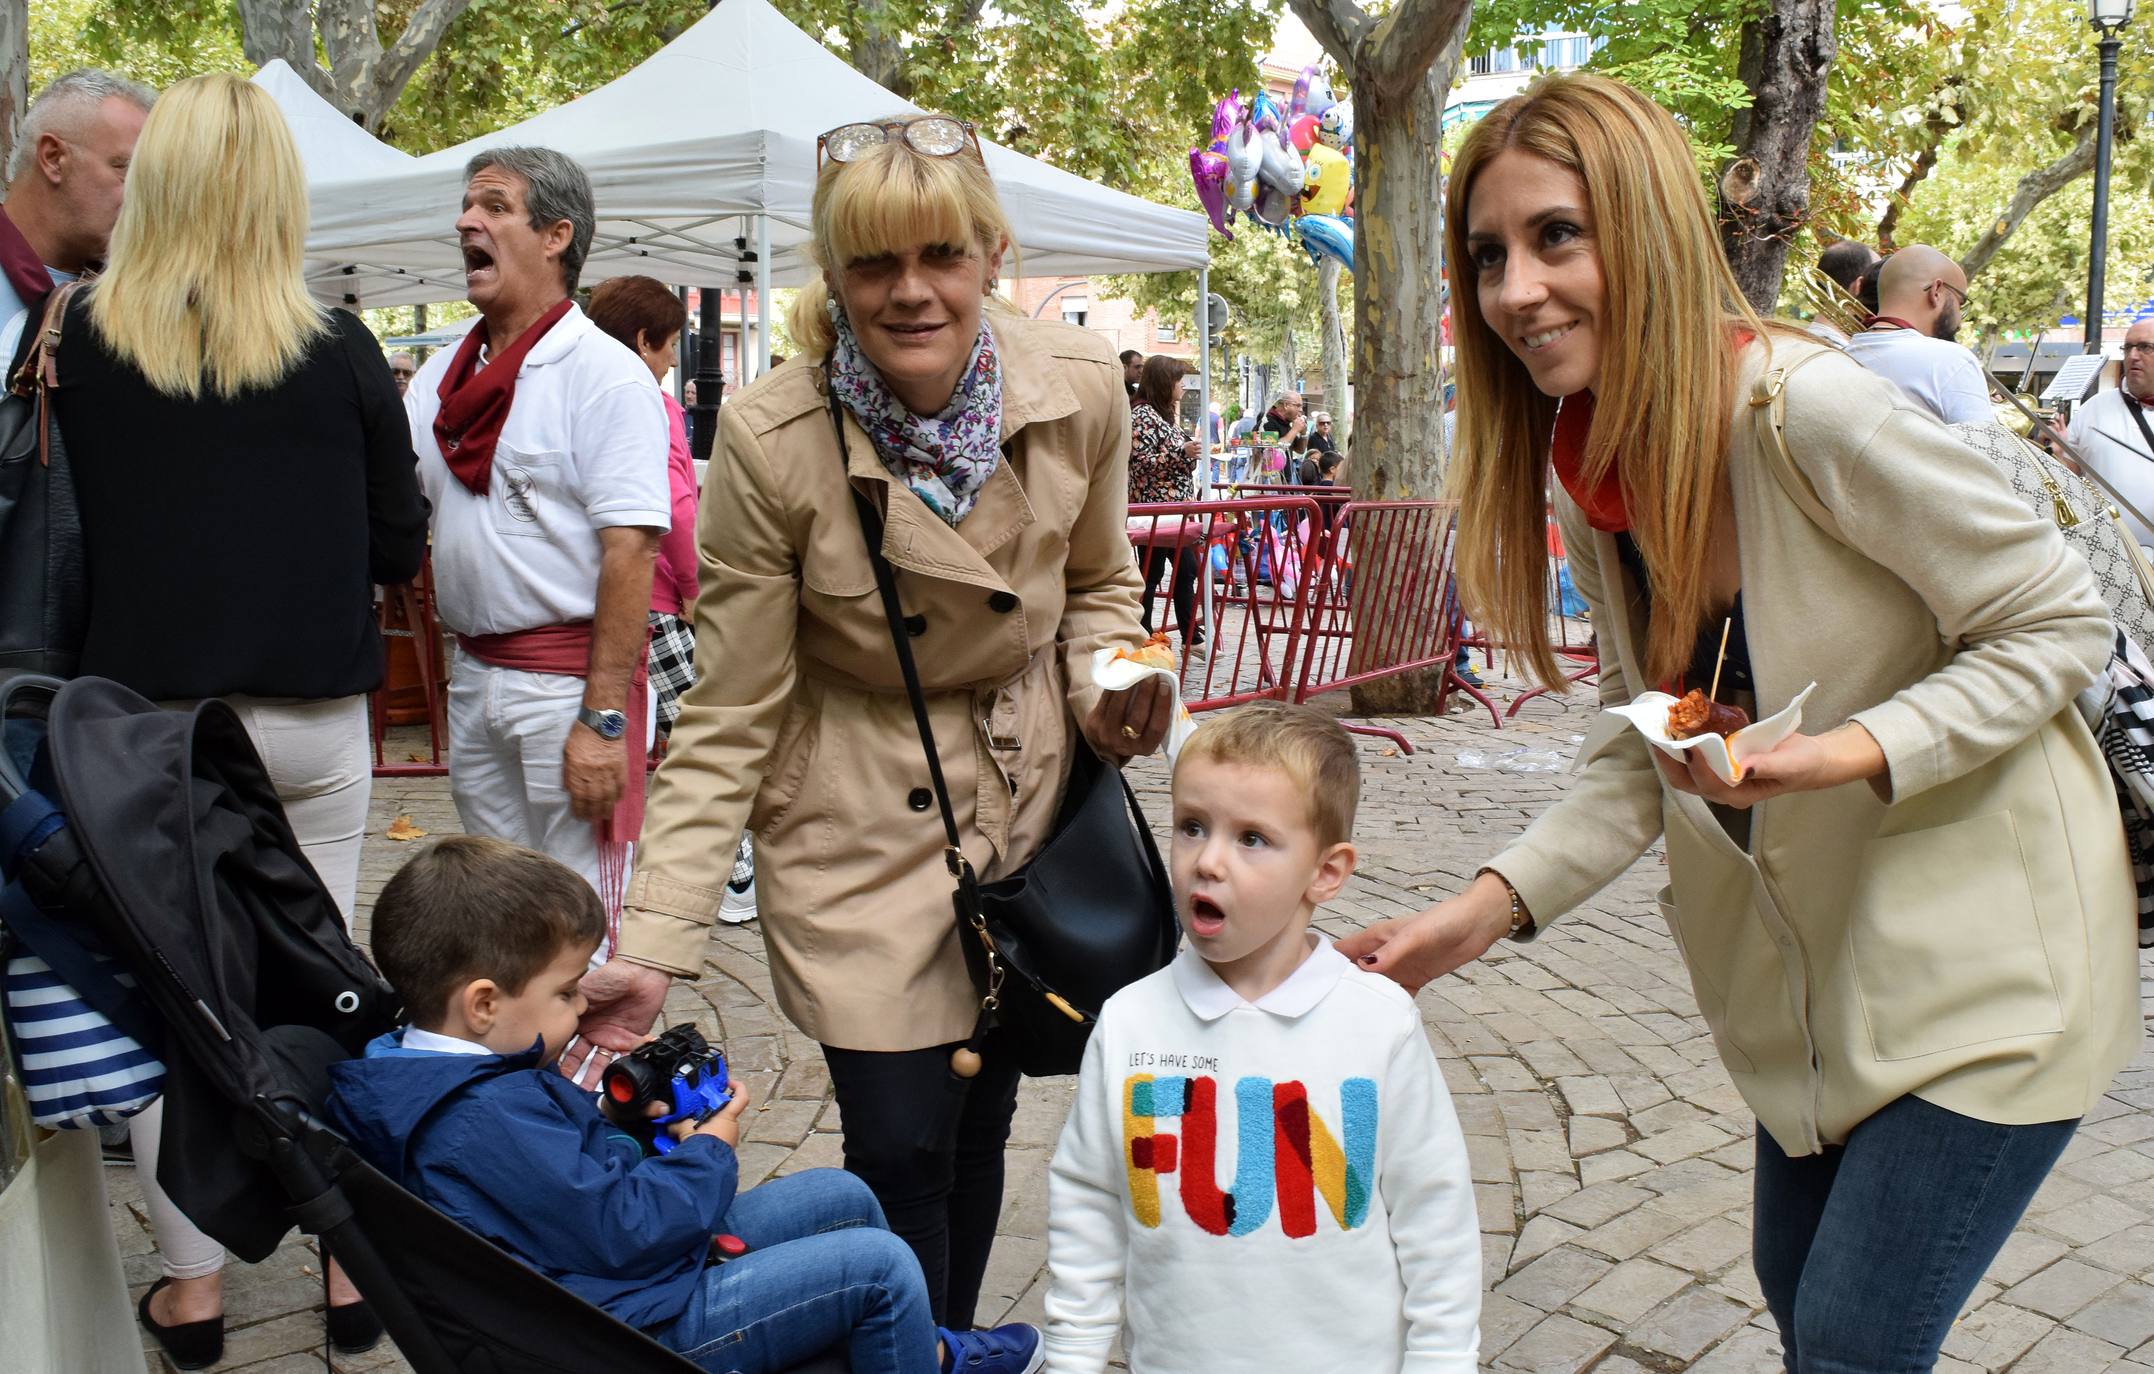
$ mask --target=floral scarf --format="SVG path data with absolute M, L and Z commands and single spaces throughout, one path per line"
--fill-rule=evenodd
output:
M 833 300 L 829 307 L 836 338 L 828 364 L 835 395 L 866 431 L 885 469 L 953 528 L 969 513 L 1001 460 L 1002 379 L 991 333 L 984 318 L 970 359 L 948 404 L 935 416 L 916 415 L 894 396 L 859 344 L 845 316 Z

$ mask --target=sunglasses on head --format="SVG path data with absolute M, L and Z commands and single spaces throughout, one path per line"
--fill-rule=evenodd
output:
M 842 164 L 857 160 L 883 145 L 896 135 L 920 155 L 939 158 L 954 156 L 969 148 L 977 158 L 982 155 L 973 124 L 950 116 L 930 115 L 890 121 L 858 122 L 841 125 L 821 135 L 818 140 L 818 172 L 826 161 Z

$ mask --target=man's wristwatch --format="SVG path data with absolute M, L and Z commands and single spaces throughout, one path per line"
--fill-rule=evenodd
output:
M 625 735 L 627 728 L 627 718 L 621 710 L 597 710 L 580 704 L 576 716 L 578 722 L 590 728 L 602 738 L 609 741 L 619 740 Z

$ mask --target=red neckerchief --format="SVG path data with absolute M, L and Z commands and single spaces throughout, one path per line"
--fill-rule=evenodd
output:
M 521 363 L 538 341 L 567 314 L 573 303 L 565 297 L 530 326 L 507 348 L 493 354 L 484 369 L 477 369 L 477 357 L 488 336 L 483 318 L 466 335 L 437 389 L 441 405 L 433 422 L 433 431 L 450 471 L 473 493 L 483 496 L 488 492 L 494 449 L 511 408 Z
M 1564 398 L 1559 405 L 1551 440 L 1551 462 L 1558 479 L 1594 529 L 1611 533 L 1628 531 L 1629 525 L 1621 487 L 1619 465 L 1613 463 L 1597 485 L 1589 485 L 1582 471 L 1587 437 L 1590 432 L 1595 404 L 1592 391 L 1583 391 Z
M 1880 314 L 1871 316 L 1867 328 L 1874 329 L 1880 326 L 1892 329 L 1903 329 L 1918 333 L 1922 332 L 1913 324 L 1903 319 Z
M 1630 528 L 1620 480 L 1620 464 L 1612 464 L 1597 485 L 1588 485 L 1583 473 L 1584 454 L 1596 403 L 1592 391 L 1582 391 L 1561 399 L 1551 438 L 1551 462 L 1558 479 L 1594 529 L 1609 533 L 1625 532 Z M 1757 337 L 1748 329 L 1731 330 L 1731 344 L 1738 353 Z
M 32 314 L 41 318 L 42 307 L 54 284 L 46 265 L 8 217 L 4 209 L 0 207 L 0 272 Z

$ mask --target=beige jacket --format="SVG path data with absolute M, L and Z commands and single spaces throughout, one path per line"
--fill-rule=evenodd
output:
M 1771 344 L 1774 371 L 1824 351 L 1786 381 L 1786 434 L 1796 467 L 1836 529 L 1812 521 L 1775 474 L 1766 412 L 1749 403 L 1766 371 L 1767 345 L 1749 347 L 1729 456 L 1746 622 L 1762 717 L 1815 681 L 1803 728 L 1817 734 L 1854 719 L 1875 737 L 1889 762 L 1889 804 L 1863 783 L 1769 800 L 1752 811 L 1747 853 L 1702 799 L 1664 787 L 1636 731 L 1604 714 L 1582 747 L 1576 785 L 1493 863 L 1543 926 L 1614 879 L 1664 833 L 1672 892 L 1662 903 L 1724 1063 L 1752 1110 L 1788 1154 L 1813 1155 L 1902 1094 L 1987 1121 L 2024 1124 L 2081 1116 L 2134 1054 L 2140 1030 L 2134 889 L 2114 795 L 2099 751 L 2070 703 L 2105 664 L 2112 632 L 2085 565 L 2014 494 L 2001 473 L 1848 357 L 1783 338 Z M 1610 535 L 1592 531 L 1574 502 L 1557 497 L 1572 573 L 1600 631 L 1602 704 L 1625 702 L 1643 681 L 1644 610 Z
M 991 315 L 1003 373 L 1005 459 L 955 530 L 894 481 L 851 416 L 842 473 L 818 365 L 803 359 L 758 380 L 722 411 L 698 529 L 701 592 L 695 611 L 698 681 L 688 692 L 652 789 L 623 921 L 621 954 L 678 973 L 695 974 L 744 823 L 756 841 L 758 909 L 780 1007 L 804 1033 L 838 1047 L 889 1052 L 943 1044 L 970 1034 L 978 1005 L 956 937 L 941 823 L 846 478 L 886 510 L 883 551 L 893 565 L 966 855 L 987 880 L 1023 865 L 1049 834 L 1082 717 L 1097 700 L 1088 660 L 1099 646 L 1140 642 L 1138 581 L 1125 526 L 1130 417 L 1118 362 L 1104 340 L 1079 328 Z

